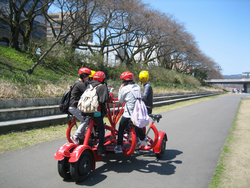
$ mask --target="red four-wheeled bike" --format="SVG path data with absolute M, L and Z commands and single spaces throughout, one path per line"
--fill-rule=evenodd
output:
M 74 181 L 79 182 L 83 181 L 87 178 L 91 171 L 91 170 L 95 170 L 95 162 L 105 156 L 97 154 L 98 136 L 98 131 L 97 126 L 93 119 L 93 114 L 84 114 L 85 116 L 89 116 L 90 120 L 86 133 L 83 140 L 81 141 L 79 145 L 74 144 L 71 138 L 72 127 L 77 126 L 74 117 L 69 118 L 68 123 L 68 127 L 66 133 L 67 138 L 69 142 L 61 146 L 54 156 L 55 159 L 58 160 L 58 172 L 61 177 L 65 179 L 70 179 L 71 177 Z M 152 149 L 158 159 L 163 157 L 165 150 L 166 145 L 167 137 L 166 133 L 162 131 L 158 131 L 154 124 L 155 122 L 159 122 L 160 118 L 162 118 L 161 114 L 149 114 L 152 120 L 151 124 L 143 128 L 146 135 L 146 141 L 141 144 L 139 148 L 136 148 L 137 138 L 135 132 L 134 126 L 130 126 L 128 133 L 124 131 L 123 142 L 123 154 L 130 156 L 137 150 L 147 151 Z M 116 125 L 119 119 L 123 114 L 125 102 L 122 106 L 119 102 L 118 106 L 117 108 L 115 104 L 118 99 L 114 97 L 107 105 L 107 115 L 110 125 L 104 123 L 105 129 L 105 143 L 107 154 L 114 153 L 114 149 L 117 144 L 118 129 L 116 129 Z M 148 127 L 147 131 L 146 127 Z

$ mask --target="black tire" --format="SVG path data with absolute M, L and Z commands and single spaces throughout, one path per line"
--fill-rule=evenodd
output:
M 166 138 L 164 135 L 164 137 L 161 144 L 161 152 L 160 153 L 156 153 L 156 155 L 157 159 L 158 159 L 162 158 L 165 152 L 166 144 Z
M 61 177 L 65 179 L 71 179 L 70 170 L 70 166 L 68 160 L 68 158 L 64 158 L 62 161 L 58 161 L 58 172 Z
M 70 174 L 73 180 L 77 182 L 81 182 L 85 180 L 89 175 L 91 171 L 93 163 L 92 159 L 92 155 L 91 155 L 90 151 L 86 150 L 81 154 L 81 156 L 78 161 L 74 163 L 70 163 Z

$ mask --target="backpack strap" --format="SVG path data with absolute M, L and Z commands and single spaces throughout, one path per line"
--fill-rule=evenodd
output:
M 141 99 L 140 94 L 140 90 L 139 93 L 138 95 L 140 96 L 136 97 L 136 96 L 132 89 L 131 90 L 128 86 L 128 88 L 135 98 L 136 100 L 140 99 L 139 100 Z M 130 112 L 127 106 L 126 104 L 126 106 L 127 110 L 130 116 L 131 116 Z
M 135 98 L 136 99 L 141 99 L 140 86 L 139 89 L 139 93 L 137 98 L 135 94 L 133 91 L 133 90 L 128 87 L 128 88 Z
M 131 116 L 130 112 L 126 104 L 125 104 L 128 112 L 130 116 Z
M 93 86 L 92 84 L 88 84 L 92 86 L 92 89 L 96 89 L 98 87 L 102 85 L 103 84 L 100 84 L 94 87 Z
M 95 88 L 96 88 L 102 85 L 103 84 L 100 84 L 94 87 Z

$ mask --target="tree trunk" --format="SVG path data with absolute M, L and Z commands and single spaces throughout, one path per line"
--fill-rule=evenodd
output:
M 29 41 L 29 37 L 25 38 L 27 37 L 23 37 L 23 47 L 22 45 L 23 50 L 28 51 Z
M 49 49 L 42 54 L 36 62 L 27 72 L 28 74 L 32 74 L 34 70 L 38 65 L 46 56 L 53 48 L 60 40 L 55 42 L 54 42 Z
M 10 44 L 11 48 L 12 48 L 19 51 L 21 50 L 19 47 L 19 43 L 18 38 L 19 34 L 18 29 L 11 28 L 10 35 Z

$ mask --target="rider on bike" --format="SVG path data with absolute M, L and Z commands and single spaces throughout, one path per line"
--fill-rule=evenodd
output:
M 105 130 L 103 121 L 103 117 L 105 116 L 107 112 L 106 108 L 106 104 L 111 98 L 107 85 L 104 81 L 104 80 L 106 77 L 105 73 L 101 71 L 97 71 L 93 76 L 93 81 L 89 81 L 91 82 L 89 84 L 96 88 L 96 90 L 98 97 L 98 101 L 99 105 L 97 110 L 99 111 L 95 112 L 94 113 L 94 120 L 96 123 L 98 127 L 99 134 L 99 143 L 97 149 L 97 153 L 100 154 L 104 154 L 106 153 L 106 149 L 104 145 L 104 140 Z
M 78 75 L 79 76 L 77 84 L 73 87 L 71 94 L 69 112 L 77 118 L 81 123 L 78 128 L 74 135 L 71 137 L 72 141 L 76 144 L 79 144 L 80 139 L 83 139 L 84 137 L 86 127 L 88 123 L 88 122 L 85 117 L 82 116 L 82 112 L 78 109 L 77 108 L 78 101 L 79 101 L 81 96 L 84 92 L 86 89 L 88 83 L 89 75 L 91 75 L 91 71 L 89 68 L 83 67 L 81 68 L 80 69 Z
M 143 85 L 143 88 L 142 99 L 146 106 L 148 111 L 148 114 L 150 114 L 152 113 L 153 103 L 153 92 L 152 87 L 148 81 L 149 79 L 149 72 L 144 70 L 139 73 L 139 78 Z M 136 134 L 139 139 L 138 144 L 137 142 L 137 146 L 138 148 L 140 144 L 145 138 L 145 134 L 142 128 L 135 126 L 135 128 Z
M 131 89 L 137 96 L 139 91 L 140 93 L 140 86 L 134 83 L 133 79 L 134 79 L 132 72 L 126 71 L 121 74 L 120 79 L 122 80 L 122 84 L 120 87 L 118 95 L 118 99 L 119 103 L 123 104 L 124 101 L 126 101 L 124 112 L 122 117 L 120 121 L 118 132 L 118 138 L 117 145 L 114 149 L 115 153 L 122 153 L 123 135 L 124 131 L 128 126 L 130 119 L 131 115 L 129 115 L 133 112 L 136 100 L 136 99 L 131 92 L 130 89 Z

